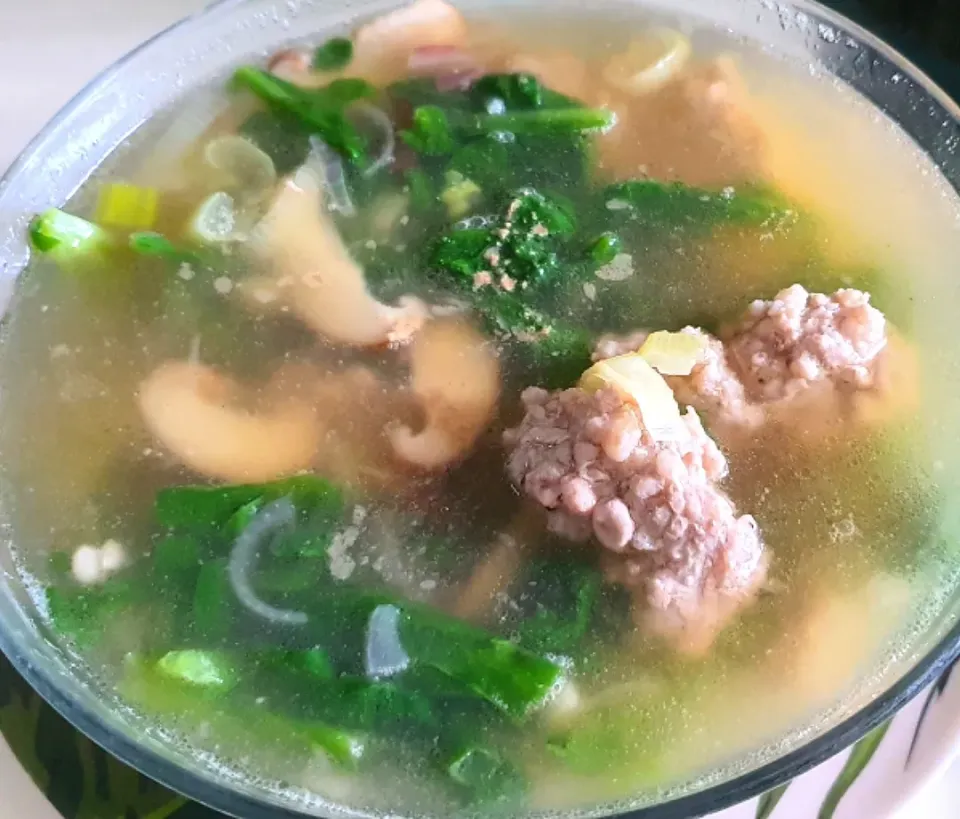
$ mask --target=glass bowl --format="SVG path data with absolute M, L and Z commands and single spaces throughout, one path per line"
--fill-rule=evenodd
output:
M 170 104 L 188 87 L 226 75 L 232 65 L 246 58 L 258 59 L 284 43 L 331 30 L 343 30 L 359 17 L 369 17 L 399 5 L 395 0 L 224 0 L 177 24 L 136 49 L 86 87 L 27 148 L 0 183 L 0 298 L 5 309 L 29 254 L 25 228 L 31 215 L 68 199 L 99 164 L 152 113 Z M 0 550 L 0 647 L 27 681 L 69 721 L 115 756 L 164 785 L 230 815 L 248 819 L 359 815 L 329 804 L 317 807 L 196 759 L 123 708 L 53 640 L 16 565 L 16 538 L 3 507 L 9 502 L 0 479 L 0 515 L 6 543 Z M 780 54 L 814 64 L 870 101 L 919 145 L 942 175 L 947 193 L 960 191 L 960 110 L 931 80 L 888 46 L 854 24 L 814 2 L 779 3 L 770 0 L 636 0 L 649 8 L 700 18 Z M 939 615 L 861 692 L 805 728 L 738 761 L 659 794 L 639 807 L 600 806 L 577 815 L 665 819 L 699 816 L 752 797 L 793 778 L 851 744 L 892 715 L 960 653 L 960 589 L 943 606 Z M 509 0 L 478 0 L 458 4 L 489 9 L 510 4 Z M 960 283 L 942 291 L 949 304 L 960 304 Z M 580 0 L 551 0 L 551 8 L 580 5 Z

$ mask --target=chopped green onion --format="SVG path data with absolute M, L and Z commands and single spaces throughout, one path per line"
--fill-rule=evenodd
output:
M 176 245 L 160 233 L 147 231 L 131 233 L 127 242 L 131 250 L 140 256 L 155 257 L 179 264 L 185 263 L 192 264 L 200 264 L 200 259 L 197 254 Z
M 55 208 L 51 208 L 32 219 L 29 228 L 29 236 L 34 249 L 44 253 L 55 253 L 66 255 L 64 251 L 73 250 L 85 252 L 103 247 L 109 241 L 105 232 L 98 225 Z
M 197 650 L 181 650 L 168 652 L 157 662 L 157 669 L 166 676 L 197 687 L 224 692 L 234 688 L 239 681 L 237 672 L 229 658 L 221 652 Z

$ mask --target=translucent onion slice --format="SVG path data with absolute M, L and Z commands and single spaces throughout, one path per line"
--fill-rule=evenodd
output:
M 252 587 L 250 575 L 256 564 L 260 548 L 269 543 L 277 532 L 293 525 L 296 519 L 296 509 L 288 497 L 266 504 L 253 518 L 236 540 L 229 559 L 228 572 L 230 583 L 239 601 L 253 613 L 273 623 L 292 625 L 305 625 L 308 621 L 308 616 L 302 612 L 272 606 L 259 598 Z
M 301 171 L 313 175 L 319 182 L 329 209 L 338 212 L 347 217 L 356 216 L 356 210 L 347 186 L 342 161 L 333 149 L 317 136 L 310 136 L 311 150 Z M 306 177 L 301 176 L 300 179 L 302 183 Z
M 372 104 L 361 101 L 350 106 L 349 114 L 352 119 L 358 120 L 363 131 L 372 137 L 371 143 L 377 151 L 377 157 L 363 170 L 362 175 L 370 178 L 382 169 L 387 167 L 394 161 L 396 146 L 396 142 L 393 124 L 387 114 L 380 108 Z
M 252 142 L 244 137 L 234 134 L 211 139 L 204 150 L 204 159 L 208 165 L 226 177 L 232 190 L 246 198 L 258 199 L 270 194 L 277 184 L 277 172 L 272 159 Z
M 661 87 L 676 76 L 686 65 L 691 54 L 691 44 L 687 37 L 674 29 L 664 28 L 653 28 L 631 42 L 626 51 L 611 58 L 603 70 L 604 79 L 611 85 L 628 94 L 634 95 L 648 93 Z
M 654 439 L 658 441 L 676 440 L 683 428 L 679 406 L 669 386 L 661 374 L 657 372 L 645 358 L 637 352 L 607 359 L 594 364 L 581 376 L 579 388 L 591 393 L 604 389 L 614 389 L 625 401 L 635 404 L 638 408 L 644 424 Z
M 380 679 L 392 677 L 407 669 L 410 663 L 410 658 L 403 646 L 400 630 L 401 611 L 395 605 L 383 604 L 375 608 L 369 620 L 366 641 L 364 663 L 366 676 L 373 679 Z

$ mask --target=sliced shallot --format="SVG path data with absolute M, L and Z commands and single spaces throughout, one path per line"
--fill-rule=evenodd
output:
M 273 623 L 288 625 L 305 625 L 309 617 L 303 612 L 275 607 L 260 599 L 254 590 L 250 581 L 250 574 L 256 565 L 259 549 L 277 532 L 293 525 L 296 519 L 296 510 L 289 498 L 282 498 L 266 505 L 257 513 L 236 540 L 229 559 L 228 574 L 231 586 L 241 603 L 253 613 Z

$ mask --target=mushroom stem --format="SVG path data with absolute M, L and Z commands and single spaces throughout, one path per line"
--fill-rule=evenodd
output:
M 185 465 L 208 477 L 231 482 L 260 482 L 295 473 L 309 466 L 319 443 L 320 431 L 313 409 L 308 402 L 289 400 L 266 412 L 255 414 L 236 405 L 235 398 L 240 392 L 239 384 L 206 365 L 184 361 L 172 361 L 161 365 L 141 385 L 138 398 L 141 412 L 147 427 L 162 444 Z
M 251 291 L 253 304 L 273 303 L 287 307 L 315 332 L 332 341 L 355 346 L 399 345 L 409 340 L 422 325 L 427 315 L 426 305 L 414 298 L 406 297 L 396 306 L 383 305 L 368 291 L 363 271 L 350 255 L 325 207 L 320 184 L 313 171 L 304 167 L 294 178 L 285 182 L 258 228 L 254 246 L 274 272 L 268 284 L 260 280 Z
M 404 424 L 388 429 L 390 441 L 397 456 L 406 462 L 424 469 L 438 469 L 450 464 L 467 453 L 494 415 L 500 391 L 500 371 L 496 353 L 491 343 L 474 328 L 462 320 L 434 320 L 422 329 L 415 339 L 411 352 L 411 387 L 424 412 L 426 423 L 419 432 Z

